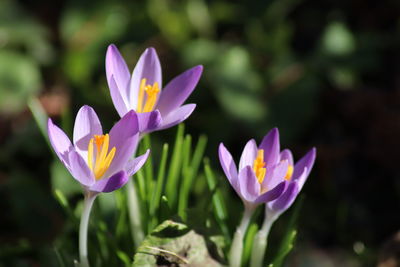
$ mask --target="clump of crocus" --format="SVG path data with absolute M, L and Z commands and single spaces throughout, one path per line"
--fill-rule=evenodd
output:
M 224 145 L 220 143 L 219 152 L 219 158 L 225 174 L 233 188 L 243 201 L 245 208 L 244 214 L 242 220 L 237 229 L 233 240 L 229 257 L 231 267 L 240 266 L 243 243 L 243 238 L 255 208 L 261 203 L 269 202 L 279 198 L 287 187 L 293 172 L 293 168 L 288 159 L 280 157 L 279 133 L 276 128 L 268 133 L 263 139 L 259 147 L 254 140 L 250 140 L 246 145 L 241 156 L 238 170 L 231 155 Z
M 73 144 L 66 134 L 49 119 L 48 122 L 48 134 L 52 147 L 61 161 L 73 176 L 83 187 L 85 196 L 84 207 L 81 219 L 80 230 L 79 246 L 81 266 L 88 266 L 87 253 L 87 229 L 90 212 L 93 202 L 98 194 L 104 192 L 111 192 L 118 189 L 128 182 L 129 177 L 139 170 L 148 157 L 149 150 L 143 155 L 133 159 L 131 157 L 137 146 L 139 138 L 139 128 L 137 115 L 133 110 L 127 113 L 114 125 L 109 134 L 103 134 L 103 130 L 97 115 L 91 107 L 87 106 L 83 106 L 78 113 L 75 122 L 73 136 Z
M 113 103 L 118 113 L 121 117 L 131 110 L 135 110 L 138 114 L 140 131 L 144 133 L 171 127 L 178 124 L 188 118 L 195 108 L 196 104 L 190 104 L 182 105 L 194 89 L 200 78 L 203 66 L 196 66 L 184 72 L 175 78 L 162 89 L 162 75 L 160 61 L 154 48 L 149 48 L 144 51 L 134 69 L 131 76 L 126 63 L 115 45 L 109 45 L 106 56 L 106 69 L 107 79 Z
M 285 176 L 280 177 L 281 180 L 285 179 L 290 183 L 282 194 L 277 199 L 265 204 L 265 218 L 262 227 L 256 235 L 254 239 L 251 261 L 251 267 L 259 267 L 264 266 L 263 261 L 267 244 L 267 240 L 270 229 L 272 225 L 280 215 L 288 209 L 292 205 L 303 186 L 311 171 L 316 157 L 316 149 L 313 148 L 295 164 L 294 163 L 292 154 L 290 150 L 286 149 L 281 152 L 275 163 L 286 161 L 287 162 L 288 170 Z M 277 134 L 277 142 L 279 145 L 279 137 Z M 279 179 L 279 176 L 274 178 Z

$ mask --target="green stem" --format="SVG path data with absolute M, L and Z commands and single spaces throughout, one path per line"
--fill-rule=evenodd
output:
M 262 267 L 267 245 L 267 241 L 270 230 L 272 225 L 278 217 L 274 214 L 267 211 L 269 210 L 266 207 L 264 221 L 262 227 L 258 232 L 255 237 L 253 243 L 251 259 L 250 264 L 251 267 Z
M 138 247 L 144 238 L 144 235 L 142 226 L 141 222 L 139 202 L 138 197 L 133 179 L 132 178 L 128 181 L 127 185 L 128 201 L 128 206 L 130 222 L 131 232 L 135 247 Z
M 254 211 L 254 207 L 249 206 L 245 206 L 245 210 L 241 221 L 234 235 L 233 241 L 231 247 L 229 255 L 229 266 L 232 267 L 240 267 L 241 265 L 241 260 L 243 248 L 243 240 L 248 226 L 251 218 Z
M 130 223 L 131 233 L 134 244 L 136 248 L 140 245 L 144 238 L 144 234 L 142 225 L 141 220 L 141 212 L 139 204 L 139 199 L 133 178 L 130 178 L 126 186 L 127 187 L 128 203 L 128 207 Z M 138 148 L 141 140 L 145 137 L 142 133 L 139 137 L 138 143 L 136 148 Z M 133 159 L 135 156 L 137 151 L 135 150 L 132 155 Z
M 87 248 L 87 244 L 88 228 L 90 213 L 95 199 L 97 195 L 96 193 L 87 192 L 86 194 L 85 192 L 84 204 L 80 223 L 79 236 L 79 245 L 80 263 L 79 267 L 89 267 L 88 255 Z

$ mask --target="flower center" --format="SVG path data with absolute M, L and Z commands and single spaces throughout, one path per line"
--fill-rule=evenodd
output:
M 156 82 L 155 81 L 153 85 L 147 84 L 146 83 L 146 78 L 142 79 L 140 84 L 138 101 L 137 110 L 138 113 L 148 112 L 152 111 L 155 105 L 157 100 L 157 96 L 160 91 L 158 83 Z M 145 92 L 146 94 L 146 100 L 145 97 Z
M 102 177 L 109 167 L 115 155 L 116 149 L 114 146 L 108 153 L 109 143 L 109 135 L 107 134 L 105 135 L 95 135 L 90 141 L 88 147 L 88 167 L 92 170 L 94 174 L 96 179 L 98 180 Z M 96 145 L 96 154 L 94 162 L 94 167 L 93 165 L 94 145 Z
M 258 182 L 261 184 L 263 181 L 265 177 L 266 171 L 266 167 L 265 169 L 266 164 L 264 161 L 264 151 L 263 149 L 259 149 L 257 153 L 257 156 L 253 164 L 253 169 L 257 178 Z

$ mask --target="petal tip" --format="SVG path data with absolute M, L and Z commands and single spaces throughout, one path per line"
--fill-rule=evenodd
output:
M 153 47 L 149 47 L 147 48 L 146 48 L 143 54 L 148 55 L 152 57 L 158 58 L 158 56 L 155 48 Z
M 200 74 L 202 73 L 204 69 L 203 65 L 198 65 L 192 68 L 194 69 L 194 70 Z
M 276 127 L 275 127 L 270 130 L 270 134 L 275 137 L 275 136 L 279 136 L 279 129 Z

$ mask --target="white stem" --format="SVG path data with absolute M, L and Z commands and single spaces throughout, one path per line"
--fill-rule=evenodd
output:
M 80 262 L 79 266 L 82 267 L 89 267 L 88 255 L 87 248 L 87 244 L 88 226 L 90 214 L 94 201 L 97 195 L 93 193 L 89 192 L 85 192 L 84 204 L 80 223 L 79 236 L 79 246 Z
M 254 211 L 254 207 L 249 207 L 245 206 L 245 210 L 241 221 L 240 224 L 236 230 L 231 247 L 229 255 L 229 266 L 232 267 L 240 267 L 241 265 L 241 260 L 243 248 L 243 240 L 252 215 Z
M 277 218 L 276 214 L 274 214 L 266 208 L 264 221 L 262 227 L 258 232 L 255 237 L 253 243 L 251 259 L 250 264 L 251 267 L 262 267 L 267 245 L 267 241 L 270 230 L 272 225 Z
M 137 193 L 136 191 L 134 182 L 132 178 L 128 181 L 127 187 L 128 199 L 128 206 L 131 230 L 131 232 L 135 247 L 138 247 L 144 238 L 144 235 L 141 223 L 140 210 Z

